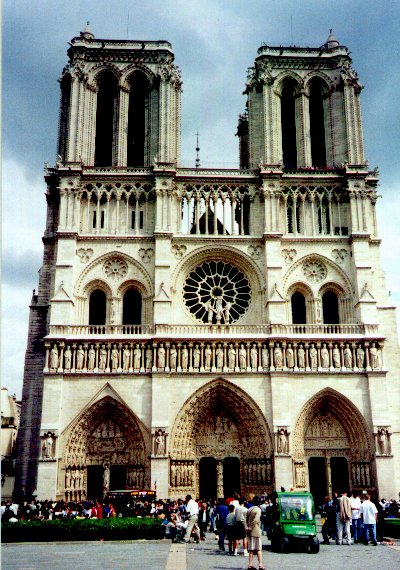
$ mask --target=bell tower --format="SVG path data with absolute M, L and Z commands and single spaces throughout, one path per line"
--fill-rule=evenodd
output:
M 365 165 L 359 96 L 362 88 L 352 67 L 348 47 L 341 46 L 331 31 L 326 42 L 319 48 L 282 47 L 261 46 L 258 50 L 254 66 L 249 68 L 246 87 L 248 112 L 249 162 L 250 168 L 256 168 L 259 164 L 272 165 L 282 165 L 287 168 L 321 168 L 338 166 L 347 163 L 351 165 Z M 246 163 L 242 156 L 242 163 Z
M 68 53 L 69 61 L 60 78 L 61 94 L 58 146 L 59 159 L 65 163 L 76 162 L 97 167 L 149 167 L 155 159 L 161 162 L 176 163 L 179 157 L 180 117 L 180 72 L 174 64 L 174 56 L 170 43 L 166 41 L 129 41 L 96 39 L 88 24 L 80 36 L 73 38 Z

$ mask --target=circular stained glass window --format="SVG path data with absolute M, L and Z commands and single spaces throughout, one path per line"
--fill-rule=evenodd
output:
M 249 282 L 244 273 L 232 264 L 221 261 L 208 261 L 197 267 L 188 275 L 183 288 L 183 295 L 185 303 L 190 312 L 201 322 L 212 324 L 227 324 L 237 321 L 248 309 L 251 297 L 251 288 Z

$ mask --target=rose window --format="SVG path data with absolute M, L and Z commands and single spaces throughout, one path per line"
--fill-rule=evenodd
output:
M 128 269 L 126 262 L 122 259 L 118 258 L 111 258 L 104 263 L 104 270 L 105 274 L 109 277 L 116 278 L 121 278 L 126 276 Z
M 303 272 L 306 277 L 309 281 L 313 283 L 317 283 L 321 282 L 325 278 L 327 274 L 327 270 L 324 264 L 318 261 L 312 260 L 304 262 L 303 267 Z
M 229 263 L 221 261 L 207 261 L 193 270 L 186 279 L 183 289 L 183 295 L 185 303 L 190 312 L 200 321 L 211 324 L 226 324 L 237 321 L 248 309 L 251 297 L 251 288 L 248 280 L 242 271 Z

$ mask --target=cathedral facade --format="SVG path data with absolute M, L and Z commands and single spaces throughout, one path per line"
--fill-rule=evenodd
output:
M 167 41 L 128 41 L 96 39 L 88 27 L 69 44 L 69 62 L 62 72 L 57 163 L 46 170 L 47 221 L 38 290 L 31 303 L 18 450 L 15 495 L 73 499 L 95 498 L 112 489 L 156 488 L 159 497 L 205 497 L 268 492 L 276 488 L 311 490 L 317 499 L 338 489 L 366 489 L 391 498 L 400 488 L 400 422 L 399 353 L 394 308 L 390 305 L 379 260 L 379 240 L 375 212 L 378 178 L 364 158 L 360 102 L 361 86 L 347 50 L 331 34 L 321 47 L 309 48 L 261 46 L 246 81 L 247 107 L 238 124 L 240 168 L 229 170 L 179 166 L 181 76 Z

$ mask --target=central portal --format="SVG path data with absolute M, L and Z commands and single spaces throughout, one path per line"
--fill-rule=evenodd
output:
M 238 457 L 227 457 L 223 459 L 217 459 L 213 457 L 202 457 L 199 462 L 199 482 L 200 498 L 206 500 L 213 498 L 217 498 L 224 497 L 224 498 L 233 497 L 235 493 L 240 494 L 240 461 Z

